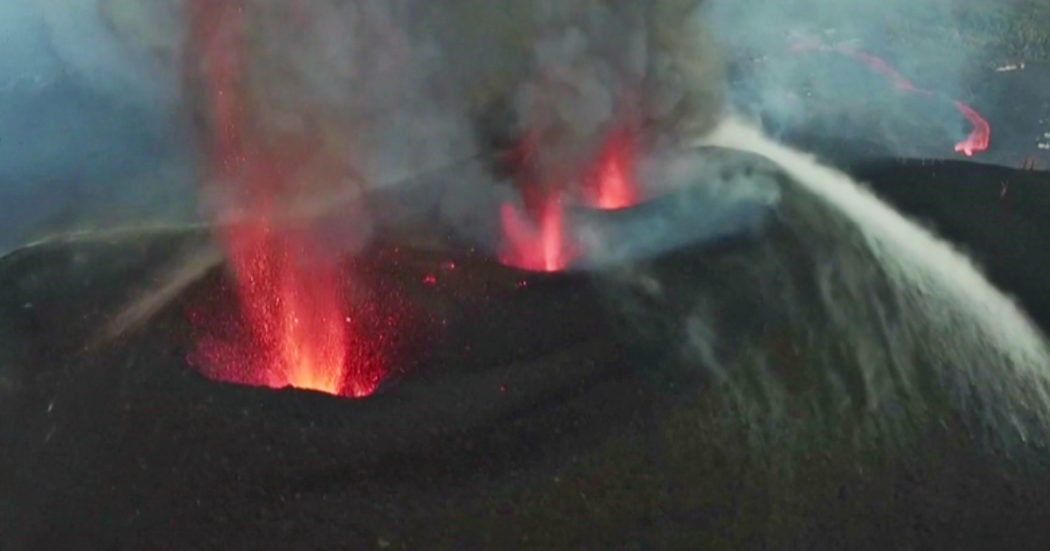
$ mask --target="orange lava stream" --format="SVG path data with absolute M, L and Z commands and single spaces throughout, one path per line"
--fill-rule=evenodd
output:
M 901 74 L 884 60 L 872 54 L 843 46 L 830 47 L 817 41 L 801 41 L 793 44 L 791 50 L 797 52 L 815 51 L 828 52 L 833 52 L 853 58 L 865 64 L 872 70 L 890 79 L 899 90 L 931 96 L 935 94 L 931 91 L 919 88 L 912 82 Z M 953 101 L 954 106 L 972 124 L 972 130 L 965 140 L 956 143 L 953 150 L 968 157 L 986 151 L 990 144 L 991 138 L 991 126 L 975 109 L 960 101 Z

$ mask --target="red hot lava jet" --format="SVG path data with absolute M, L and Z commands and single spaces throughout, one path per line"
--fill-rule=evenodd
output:
M 536 220 L 519 210 L 515 205 L 507 203 L 501 206 L 501 218 L 504 242 L 501 260 L 504 264 L 527 270 L 545 272 L 558 272 L 566 269 L 578 255 L 578 249 L 566 231 L 564 207 L 561 192 L 551 191 L 543 200 Z
M 611 134 L 580 179 L 580 188 L 573 194 L 560 189 L 549 190 L 538 201 L 538 208 L 525 210 L 535 214 L 531 217 L 513 204 L 507 203 L 501 207 L 503 242 L 501 260 L 504 264 L 532 271 L 555 272 L 564 270 L 584 253 L 566 223 L 565 202 L 567 197 L 579 196 L 588 207 L 601 210 L 616 210 L 631 207 L 639 202 L 641 194 L 637 179 L 637 155 L 634 137 L 627 129 L 619 129 Z
M 219 208 L 220 230 L 216 233 L 223 244 L 233 270 L 235 289 L 241 310 L 240 321 L 247 327 L 242 331 L 225 331 L 232 339 L 202 338 L 190 358 L 206 376 L 217 380 L 276 388 L 291 387 L 350 397 L 365 397 L 374 392 L 387 371 L 381 354 L 362 329 L 361 317 L 378 314 L 372 305 L 350 304 L 345 290 L 354 282 L 338 256 L 317 243 L 322 242 L 303 225 L 288 224 L 286 213 L 278 205 L 281 197 L 298 196 L 303 190 L 295 175 L 298 157 L 307 155 L 305 149 L 286 142 L 278 151 L 251 133 L 251 97 L 246 83 L 245 8 L 239 0 L 190 0 L 188 4 L 192 42 L 190 60 L 201 65 L 190 69 L 199 79 L 204 103 L 209 113 L 210 134 L 207 138 L 212 191 L 234 199 L 236 207 Z M 207 326 L 216 320 L 197 320 Z
M 587 205 L 600 210 L 614 210 L 626 208 L 637 204 L 640 200 L 640 190 L 636 179 L 637 163 L 636 145 L 633 134 L 624 128 L 613 133 L 598 154 L 589 178 L 585 179 L 583 193 Z

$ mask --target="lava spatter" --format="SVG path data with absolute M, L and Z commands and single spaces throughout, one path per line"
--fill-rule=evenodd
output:
M 285 214 L 277 205 L 280 197 L 295 196 L 302 191 L 294 169 L 302 149 L 288 142 L 277 152 L 252 135 L 250 94 L 245 82 L 244 8 L 238 0 L 189 0 L 192 61 L 197 63 L 210 130 L 205 137 L 212 191 L 233 199 L 233 204 L 216 210 L 221 230 L 216 232 L 231 266 L 239 315 L 228 319 L 208 308 L 191 316 L 198 325 L 214 333 L 200 337 L 189 359 L 208 377 L 223 381 L 276 388 L 292 387 L 351 397 L 372 395 L 387 372 L 382 345 L 394 328 L 370 322 L 370 318 L 385 315 L 367 299 L 351 300 L 347 293 L 357 282 L 336 252 L 325 249 L 306 221 L 298 225 L 283 219 Z

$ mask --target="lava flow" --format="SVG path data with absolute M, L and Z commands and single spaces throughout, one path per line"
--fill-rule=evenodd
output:
M 842 45 L 831 47 L 814 40 L 796 41 L 791 46 L 791 51 L 798 52 L 816 51 L 825 52 L 834 52 L 862 62 L 872 70 L 890 79 L 899 90 L 930 96 L 937 96 L 934 92 L 920 88 L 900 73 L 884 60 L 872 54 L 858 50 Z M 991 137 L 991 128 L 987 121 L 975 110 L 965 103 L 956 100 L 952 102 L 956 109 L 972 124 L 972 131 L 965 139 L 954 146 L 954 151 L 961 153 L 969 158 L 988 149 Z
M 234 322 L 227 312 L 216 312 L 214 307 L 200 309 L 190 317 L 206 334 L 199 338 L 189 360 L 209 378 L 230 382 L 276 388 L 292 387 L 351 397 L 364 397 L 374 392 L 387 371 L 381 351 L 363 335 L 376 326 L 366 317 L 378 315 L 372 304 L 352 303 L 345 294 L 353 280 L 334 253 L 324 250 L 306 224 L 298 227 L 282 219 L 278 196 L 294 196 L 301 191 L 295 176 L 296 161 L 306 153 L 286 142 L 279 152 L 264 146 L 248 132 L 249 97 L 240 71 L 245 65 L 243 39 L 243 8 L 237 0 L 190 0 L 189 11 L 195 53 L 188 58 L 201 65 L 200 78 L 212 128 L 208 150 L 213 185 L 221 196 L 235 198 L 238 205 L 218 211 L 220 219 L 235 218 L 218 233 L 233 269 L 235 293 L 241 311 Z
M 974 129 L 968 137 L 955 145 L 955 151 L 970 157 L 977 153 L 985 151 L 989 147 L 991 133 L 990 126 L 986 120 L 977 112 L 972 108 L 964 103 L 957 101 L 955 103 L 956 107 L 971 123 Z
M 557 272 L 566 269 L 583 252 L 566 224 L 564 200 L 567 194 L 556 189 L 533 201 L 538 207 L 524 211 L 509 202 L 501 207 L 501 218 L 503 237 L 501 260 L 504 264 L 532 271 Z M 638 203 L 641 195 L 636 176 L 636 147 L 632 134 L 624 129 L 611 134 L 588 170 L 583 172 L 582 185 L 577 194 L 588 207 L 603 210 L 616 210 L 630 207 Z

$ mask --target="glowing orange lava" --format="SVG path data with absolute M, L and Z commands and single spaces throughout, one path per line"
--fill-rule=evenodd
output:
M 560 193 L 552 192 L 544 199 L 539 212 L 539 221 L 534 221 L 512 204 L 504 204 L 501 209 L 501 218 L 504 240 L 501 261 L 505 264 L 532 271 L 554 272 L 565 270 L 577 256 L 578 249 L 567 235 L 564 225 L 564 210 Z
M 527 207 L 524 212 L 515 205 L 508 203 L 501 206 L 501 221 L 503 237 L 501 260 L 504 264 L 532 271 L 557 272 L 568 268 L 583 252 L 566 224 L 564 197 L 579 197 L 588 207 L 604 210 L 613 210 L 627 208 L 638 203 L 641 195 L 637 181 L 636 166 L 637 154 L 634 136 L 625 128 L 612 133 L 588 168 L 581 172 L 580 187 L 566 192 L 559 189 L 547 190 L 544 195 L 534 187 L 522 191 Z M 529 135 L 516 153 L 517 158 L 525 158 L 537 145 L 533 137 Z
M 934 92 L 920 88 L 902 75 L 888 63 L 884 60 L 872 54 L 841 45 L 833 47 L 828 46 L 817 41 L 798 41 L 792 44 L 791 50 L 795 52 L 815 51 L 828 52 L 833 52 L 853 58 L 863 63 L 876 72 L 883 75 L 892 81 L 895 87 L 904 91 L 930 96 L 935 96 Z M 985 151 L 989 147 L 991 138 L 991 129 L 989 124 L 978 112 L 968 105 L 960 101 L 953 101 L 954 106 L 972 124 L 972 131 L 964 140 L 955 144 L 954 151 L 971 157 L 978 153 Z
M 277 388 L 292 387 L 352 397 L 364 397 L 375 391 L 386 372 L 380 351 L 363 337 L 359 318 L 376 315 L 371 305 L 351 304 L 345 293 L 353 282 L 333 252 L 324 249 L 306 227 L 278 221 L 282 213 L 275 206 L 275 197 L 296 194 L 298 184 L 293 171 L 302 149 L 286 143 L 280 152 L 265 148 L 248 133 L 248 94 L 242 85 L 243 49 L 243 8 L 237 0 L 190 0 L 189 11 L 193 40 L 191 62 L 200 64 L 200 76 L 211 123 L 208 148 L 212 185 L 223 196 L 235 198 L 235 205 L 217 213 L 220 219 L 234 218 L 218 232 L 232 267 L 243 329 L 227 330 L 224 338 L 217 336 L 201 337 L 190 359 L 208 377 L 224 381 Z M 202 323 L 216 326 L 213 319 Z
M 974 154 L 985 151 L 989 147 L 991 134 L 990 124 L 976 111 L 972 108 L 964 103 L 957 101 L 955 104 L 957 108 L 972 124 L 973 130 L 969 136 L 964 140 L 955 145 L 955 151 L 962 153 L 968 157 L 972 157 Z
M 315 254 L 306 242 L 293 235 L 275 233 L 263 224 L 241 224 L 227 231 L 228 245 L 236 278 L 234 288 L 240 309 L 241 331 L 227 338 L 200 339 L 192 357 L 205 375 L 218 380 L 277 388 L 291 387 L 353 397 L 364 397 L 374 392 L 386 372 L 380 359 L 360 337 L 344 296 L 345 269 Z
M 636 179 L 636 147 L 631 132 L 619 131 L 612 135 L 600 152 L 596 161 L 594 173 L 584 185 L 584 198 L 587 204 L 594 208 L 605 210 L 623 209 L 637 204 L 641 198 Z

